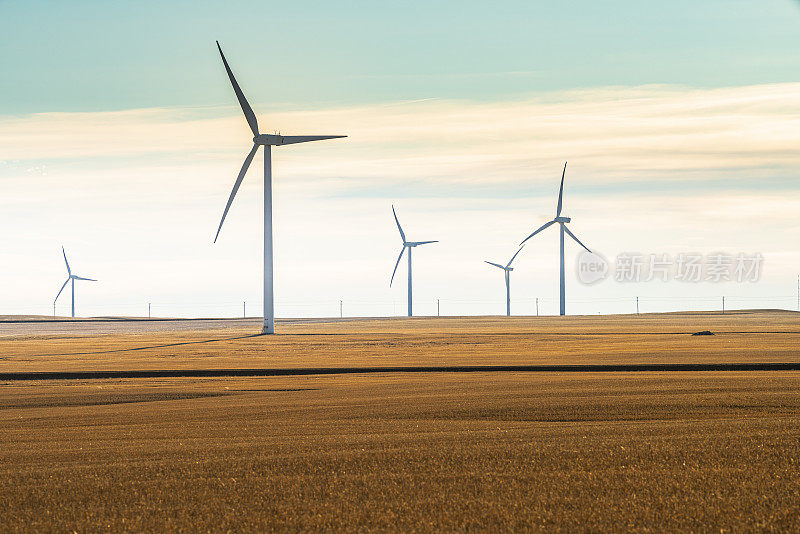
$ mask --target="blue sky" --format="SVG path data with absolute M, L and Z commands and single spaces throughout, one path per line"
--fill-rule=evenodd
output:
M 65 244 L 75 271 L 101 282 L 79 286 L 78 312 L 85 315 L 142 314 L 148 301 L 163 315 L 235 315 L 245 299 L 255 314 L 261 287 L 261 164 L 254 163 L 229 214 L 218 243 L 211 244 L 221 213 L 252 136 L 236 103 L 213 41 L 219 39 L 264 131 L 278 129 L 287 134 L 348 134 L 348 139 L 282 148 L 274 151 L 277 315 L 336 315 L 340 298 L 349 314 L 388 315 L 404 310 L 405 283 L 387 286 L 400 243 L 390 211 L 394 203 L 410 237 L 441 240 L 415 254 L 415 293 L 420 313 L 435 313 L 435 299 L 442 298 L 444 314 L 503 312 L 503 279 L 482 261 L 510 258 L 521 239 L 552 216 L 561 166 L 569 159 L 564 208 L 581 240 L 610 259 L 621 253 L 763 253 L 763 279 L 753 284 L 604 283 L 588 287 L 568 278 L 568 313 L 626 312 L 638 294 L 644 311 L 712 307 L 723 293 L 731 306 L 792 307 L 799 264 L 800 206 L 800 8 L 794 0 L 774 0 L 491 2 L 53 2 L 0 0 L 0 225 L 7 230 L 0 234 L 0 314 L 47 314 L 64 275 L 60 247 Z M 517 261 L 512 294 L 517 311 L 531 313 L 537 297 L 545 314 L 557 310 L 557 233 L 553 232 L 528 245 Z M 567 260 L 573 266 L 579 250 L 570 243 Z
M 711 87 L 794 81 L 800 66 L 798 20 L 800 13 L 794 0 L 638 0 L 503 1 L 341 2 L 72 1 L 0 1 L 0 67 L 0 115 L 52 111 L 97 111 L 169 106 L 213 106 L 230 102 L 225 78 L 221 78 L 213 40 L 221 40 L 252 100 L 275 105 L 323 106 L 427 98 L 493 99 L 538 92 L 614 85 L 671 84 Z

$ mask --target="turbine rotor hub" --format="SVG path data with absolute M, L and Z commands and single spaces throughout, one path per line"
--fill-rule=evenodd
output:
M 572 220 L 571 219 L 570 217 L 562 216 L 561 216 L 554 218 L 555 222 L 564 223 L 568 223 Z

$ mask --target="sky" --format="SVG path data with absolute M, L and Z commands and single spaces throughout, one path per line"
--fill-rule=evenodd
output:
M 265 132 L 349 135 L 345 139 L 274 149 L 276 312 L 279 317 L 338 315 L 341 299 L 345 315 L 396 315 L 405 311 L 405 264 L 391 288 L 388 283 L 401 243 L 390 212 L 393 203 L 409 239 L 441 241 L 414 251 L 415 311 L 435 315 L 437 298 L 445 315 L 504 313 L 503 273 L 482 262 L 505 263 L 528 234 L 553 217 L 562 165 L 568 160 L 563 207 L 575 235 L 615 267 L 620 255 L 763 255 L 759 279 L 754 282 L 616 281 L 613 276 L 592 286 L 581 283 L 576 274 L 580 246 L 567 242 L 567 313 L 630 313 L 639 295 L 641 311 L 719 308 L 723 294 L 729 307 L 797 308 L 798 249 L 800 105 L 800 4 L 793 0 L 622 1 L 392 2 L 57 2 L 0 0 L 0 225 L 0 314 L 47 314 L 66 275 L 60 248 L 64 245 L 75 273 L 100 280 L 76 285 L 78 315 L 144 315 L 151 301 L 154 315 L 229 316 L 260 313 L 262 168 L 260 155 L 245 179 L 216 245 L 212 243 L 221 213 L 252 139 L 213 43 L 218 39 Z M 553 228 L 530 240 L 516 261 L 512 279 L 512 311 L 523 314 L 558 312 L 558 235 Z M 68 314 L 69 294 L 61 296 L 56 313 Z

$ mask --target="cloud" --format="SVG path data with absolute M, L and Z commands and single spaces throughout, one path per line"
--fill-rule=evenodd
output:
M 544 94 L 522 100 L 495 102 L 428 100 L 344 108 L 259 113 L 262 130 L 290 133 L 346 133 L 348 140 L 279 149 L 275 164 L 285 178 L 300 186 L 305 182 L 326 184 L 339 191 L 422 181 L 480 187 L 521 184 L 543 179 L 551 180 L 564 160 L 570 159 L 574 183 L 593 182 L 678 181 L 691 180 L 697 186 L 729 176 L 754 185 L 766 175 L 793 173 L 800 162 L 797 146 L 800 141 L 800 82 L 716 89 L 702 89 L 668 86 L 614 87 Z M 13 162 L 30 169 L 33 162 L 53 168 L 58 161 L 91 167 L 145 167 L 163 163 L 203 171 L 207 166 L 230 168 L 231 179 L 248 149 L 250 134 L 237 107 L 184 109 L 149 109 L 96 113 L 50 113 L 0 118 L 0 159 L 8 171 Z

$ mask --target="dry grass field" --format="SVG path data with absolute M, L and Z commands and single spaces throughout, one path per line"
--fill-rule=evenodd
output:
M 0 531 L 207 531 L 336 530 L 645 531 L 800 531 L 800 371 L 743 372 L 533 373 L 389 373 L 257 378 L 0 381 Z M 412 319 L 340 321 L 284 321 L 276 337 L 249 337 L 258 327 L 256 321 L 115 322 L 0 322 L 0 372 L 31 370 L 378 366 L 388 365 L 664 362 L 800 362 L 800 314 L 785 312 L 744 312 L 732 314 L 676 314 L 608 317 Z M 718 335 L 692 338 L 690 332 L 708 329 Z
M 278 321 L 279 335 L 271 337 L 253 336 L 260 331 L 260 320 L 0 322 L 0 371 L 33 371 L 268 367 L 272 368 L 425 365 L 679 363 L 717 362 L 800 362 L 800 314 L 793 312 L 733 312 L 723 315 L 718 313 L 652 314 L 636 316 L 496 317 Z M 716 336 L 691 337 L 692 332 L 711 330 Z

